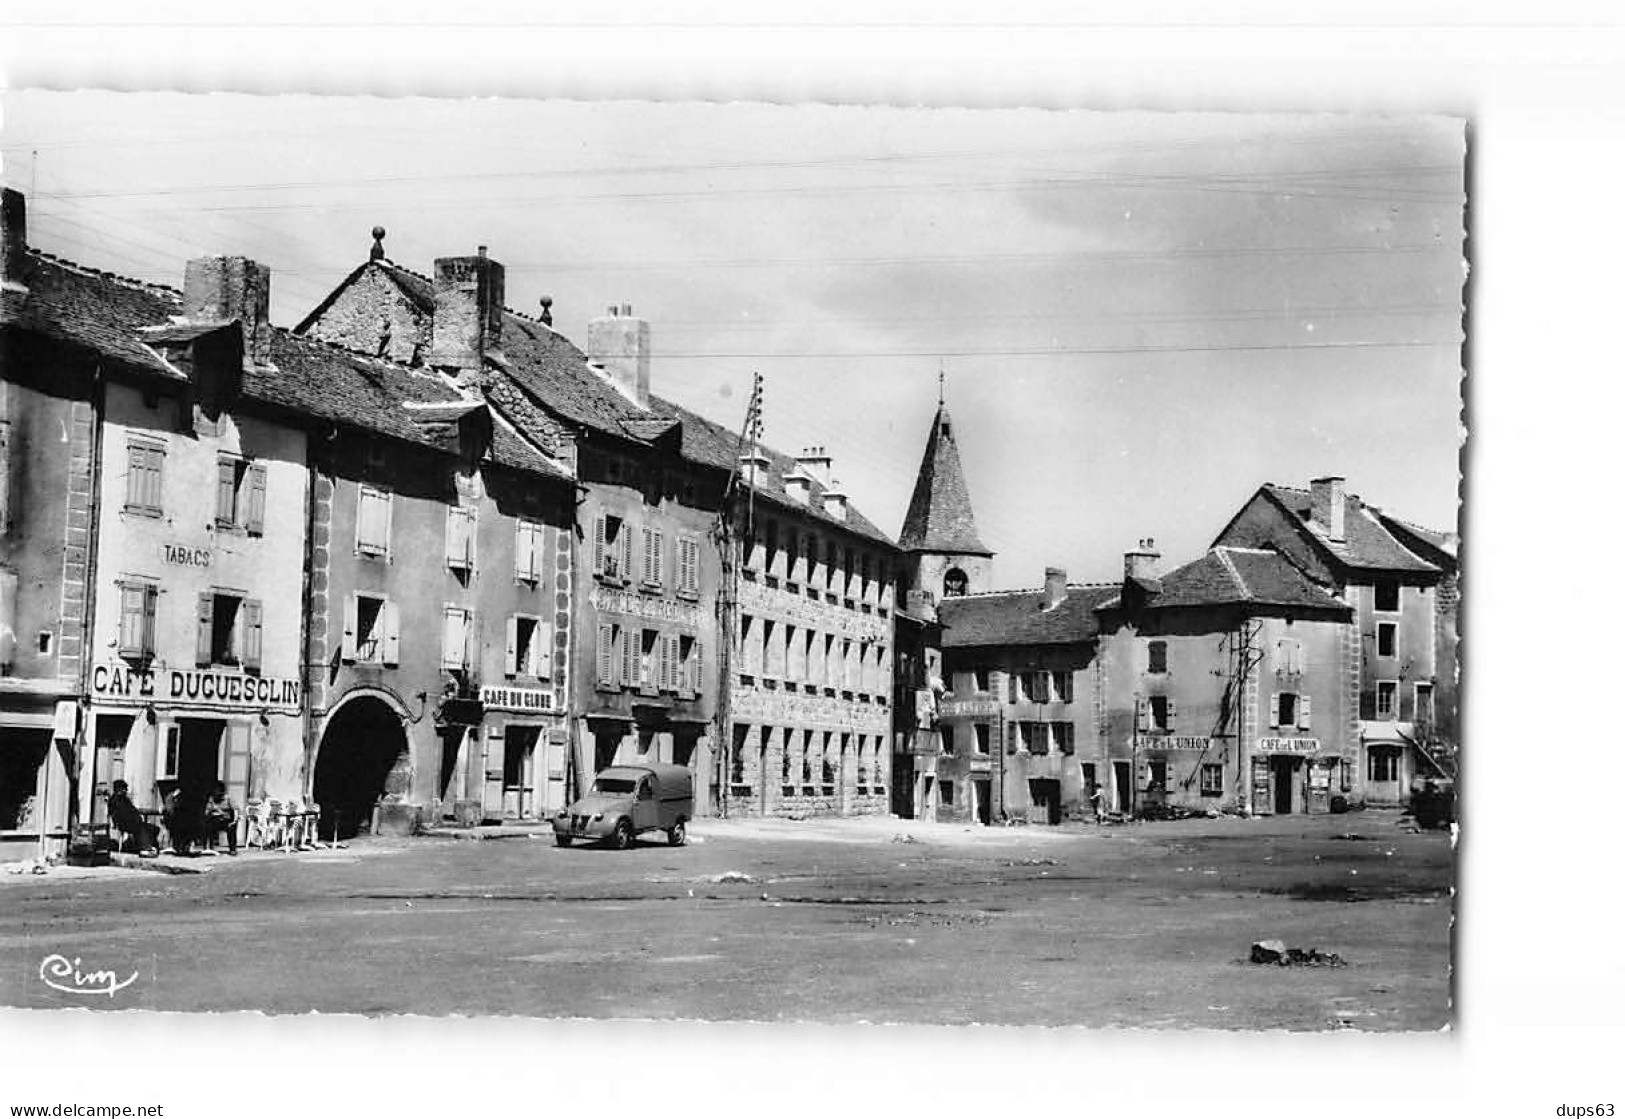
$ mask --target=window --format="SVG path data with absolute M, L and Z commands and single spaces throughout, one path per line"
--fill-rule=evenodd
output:
M 679 679 L 677 685 L 678 693 L 686 698 L 691 698 L 701 691 L 700 661 L 701 643 L 689 635 L 682 635 L 678 640 Z
M 156 516 L 162 512 L 162 487 L 163 467 L 166 451 L 162 445 L 142 442 L 130 442 L 127 446 L 128 473 L 127 478 L 126 511 Z
M 593 556 L 593 574 L 609 582 L 624 582 L 629 574 L 631 563 L 631 532 L 622 518 L 609 514 L 601 514 L 594 519 Z
M 1152 674 L 1164 674 L 1168 671 L 1167 666 L 1167 645 L 1165 641 L 1158 640 L 1149 642 L 1147 647 L 1148 657 L 1147 673 Z
M 1377 650 L 1377 655 L 1383 657 L 1392 657 L 1396 655 L 1397 641 L 1397 623 L 1384 622 L 1378 623 L 1376 636 Z
M 1397 699 L 1398 685 L 1396 681 L 1378 681 L 1376 695 L 1376 714 L 1378 719 L 1393 719 L 1397 717 Z
M 661 645 L 661 636 L 658 630 L 644 629 L 641 634 L 636 680 L 640 691 L 651 693 L 658 690 L 657 674 L 660 668 L 661 655 L 659 649 Z
M 1368 766 L 1367 779 L 1372 782 L 1393 782 L 1399 780 L 1399 752 L 1397 748 L 1382 746 L 1372 746 L 1367 756 Z
M 1165 695 L 1155 695 L 1148 698 L 1144 713 L 1148 724 L 1142 729 L 1161 731 L 1169 731 L 1173 729 L 1174 706 L 1170 698 Z
M 551 661 L 548 627 L 537 618 L 523 615 L 509 617 L 506 650 L 505 673 L 510 676 L 530 676 L 545 678 L 550 676 Z
M 778 575 L 779 545 L 779 527 L 776 521 L 770 519 L 765 522 L 764 534 L 766 558 L 765 567 L 766 573 L 770 575 Z
M 471 507 L 452 507 L 447 510 L 445 538 L 445 554 L 447 566 L 453 570 L 467 573 L 473 571 L 475 563 L 476 511 Z
M 399 660 L 399 631 L 398 618 L 394 604 L 382 597 L 358 594 L 347 600 L 342 656 L 347 662 L 397 664 Z
M 1374 610 L 1382 612 L 1398 612 L 1400 608 L 1400 594 L 1399 585 L 1396 581 L 1388 580 L 1377 581 L 1374 587 Z
M 619 647 L 619 628 L 609 623 L 599 623 L 595 653 L 597 685 L 601 689 L 612 689 L 618 687 Z
M 952 807 L 954 803 L 955 783 L 952 779 L 939 779 L 939 799 L 941 806 Z
M 391 494 L 362 484 L 359 488 L 357 522 L 357 551 L 364 555 L 388 556 L 392 510 Z
M 199 666 L 220 665 L 239 665 L 256 671 L 261 665 L 263 644 L 262 603 L 231 593 L 208 591 L 200 594 L 196 661 Z
M 1200 796 L 1223 796 L 1223 765 L 1219 763 L 1202 763 L 1200 770 Z
M 1276 694 L 1275 703 L 1270 726 L 1284 728 L 1295 728 L 1298 720 L 1298 704 L 1299 698 L 1296 693 L 1282 692 Z
M 1068 671 L 1058 671 L 1053 674 L 1054 693 L 1056 698 L 1063 703 L 1072 703 L 1074 696 L 1073 687 L 1074 683 L 1072 673 Z
M 974 749 L 977 754 L 984 755 L 989 754 L 991 730 L 990 725 L 985 723 L 975 723 L 973 727 L 975 737 L 974 742 Z
M 516 523 L 514 572 L 516 581 L 535 584 L 540 581 L 542 573 L 542 560 L 544 548 L 544 537 L 541 525 L 533 522 L 521 520 Z
M 1050 746 L 1049 735 L 1049 725 L 1037 722 L 1023 723 L 1023 735 L 1025 748 L 1032 754 L 1044 755 L 1049 753 Z
M 154 653 L 155 613 L 158 590 L 155 584 L 139 581 L 120 582 L 120 656 L 130 659 L 144 661 L 150 660 Z
M 1416 722 L 1424 726 L 1432 726 L 1434 719 L 1433 699 L 1434 693 L 1434 686 L 1430 683 L 1419 683 L 1415 685 L 1414 698 L 1414 718 Z
M 944 575 L 943 590 L 944 597 L 951 597 L 964 596 L 968 589 L 968 577 L 964 571 L 956 567 L 948 570 Z
M 461 671 L 468 667 L 468 649 L 471 626 L 471 615 L 465 608 L 447 606 L 444 613 L 441 668 L 451 671 Z
M 805 545 L 806 569 L 805 578 L 810 587 L 816 586 L 821 589 L 823 582 L 823 568 L 819 561 L 820 554 L 819 539 L 815 534 L 809 533 L 805 539 Z
M 698 597 L 699 581 L 698 575 L 700 546 L 698 539 L 691 537 L 679 537 L 678 542 L 678 564 L 676 593 L 686 597 Z
M 680 690 L 682 682 L 682 662 L 679 637 L 675 633 L 661 637 L 660 654 L 660 690 L 674 693 Z
M 941 725 L 940 732 L 942 751 L 943 755 L 952 755 L 954 752 L 954 727 L 950 725 Z
M 645 586 L 660 587 L 664 584 L 664 533 L 647 526 L 642 529 L 643 560 L 642 573 L 642 582 Z
M 1287 674 L 1301 674 L 1303 670 L 1302 642 L 1296 639 L 1283 639 L 1277 642 L 1276 659 L 1276 671 Z
M 972 673 L 974 681 L 974 690 L 978 693 L 988 693 L 991 689 L 991 671 L 986 668 L 975 668 Z
M 263 533 L 266 489 L 266 469 L 263 463 L 251 463 L 237 457 L 221 456 L 218 461 L 216 525 L 222 528 L 242 528 L 249 533 L 257 535 Z
M 1074 737 L 1075 729 L 1072 723 L 1068 722 L 1051 724 L 1051 729 L 1057 750 L 1064 755 L 1072 755 L 1075 750 L 1075 744 Z

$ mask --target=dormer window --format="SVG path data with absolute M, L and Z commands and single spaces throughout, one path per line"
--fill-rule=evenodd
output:
M 943 592 L 945 597 L 954 597 L 966 595 L 968 588 L 968 578 L 964 571 L 956 567 L 948 570 L 944 577 Z

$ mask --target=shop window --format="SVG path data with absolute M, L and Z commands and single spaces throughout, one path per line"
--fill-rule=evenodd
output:
M 1399 780 L 1399 752 L 1397 748 L 1390 747 L 1372 746 L 1368 753 L 1368 782 L 1394 782 Z
M 542 559 L 544 552 L 544 534 L 541 524 L 519 519 L 516 523 L 515 540 L 515 578 L 517 582 L 535 584 L 540 581 L 542 573 Z
M 125 508 L 127 512 L 156 516 L 162 514 L 162 493 L 163 471 L 166 452 L 162 445 L 144 442 L 129 442 L 127 446 L 127 486 Z
M 988 723 L 978 723 L 973 725 L 974 735 L 974 744 L 975 752 L 980 755 L 987 755 L 990 751 L 991 729 Z
M 1158 640 L 1149 642 L 1147 647 L 1148 659 L 1147 673 L 1152 674 L 1165 674 L 1167 670 L 1167 642 Z
M 475 566 L 476 522 L 476 510 L 471 507 L 452 507 L 447 509 L 445 537 L 445 563 L 453 571 L 465 574 L 473 572 Z
M 1398 684 L 1394 681 L 1378 681 L 1376 689 L 1376 718 L 1391 720 L 1397 718 L 1397 704 Z
M 266 490 L 266 469 L 263 463 L 254 463 L 232 456 L 221 456 L 218 461 L 216 525 L 222 528 L 241 528 L 251 534 L 263 534 Z
M 1382 612 L 1398 612 L 1400 608 L 1400 589 L 1397 581 L 1389 580 L 1378 580 L 1374 587 L 1374 610 Z
M 1386 622 L 1377 624 L 1376 642 L 1377 646 L 1377 655 L 1383 657 L 1392 657 L 1396 655 L 1397 643 L 1397 624 Z
M 131 660 L 143 662 L 150 660 L 154 654 L 155 616 L 158 587 L 154 584 L 141 581 L 120 582 L 120 656 Z
M 1223 767 L 1221 763 L 1202 763 L 1200 770 L 1200 795 L 1205 796 L 1223 796 Z
M 41 769 L 46 763 L 51 741 L 48 731 L 8 731 L 8 740 L 0 751 L 0 830 L 36 830 L 43 826 L 41 807 L 37 797 Z
M 369 486 L 359 486 L 356 549 L 363 555 L 383 557 L 389 554 L 390 529 L 392 514 L 392 494 Z
M 942 753 L 945 755 L 954 755 L 954 748 L 955 728 L 950 725 L 942 725 L 940 728 L 940 735 L 942 747 Z
M 550 659 L 547 627 L 536 617 L 516 615 L 509 618 L 506 650 L 505 673 L 510 676 L 532 676 L 542 678 L 550 677 Z

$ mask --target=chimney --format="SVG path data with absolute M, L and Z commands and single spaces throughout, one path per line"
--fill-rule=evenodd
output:
M 591 320 L 588 325 L 588 361 L 602 369 L 611 381 L 626 397 L 645 410 L 649 407 L 650 383 L 650 327 L 647 321 L 633 316 L 630 303 L 610 306 L 606 315 Z
M 480 246 L 475 256 L 441 258 L 435 259 L 434 304 L 429 364 L 436 367 L 457 370 L 459 384 L 477 384 L 486 353 L 500 352 L 505 293 L 505 269 L 501 264 L 488 258 L 486 246 Z
M 754 486 L 766 483 L 771 460 L 758 449 L 754 448 L 739 455 L 739 476 L 746 485 Z
M 1065 569 L 1051 566 L 1046 568 L 1045 573 L 1044 600 L 1044 609 L 1052 609 L 1060 605 L 1066 596 L 1066 574 Z
M 832 460 L 823 446 L 805 447 L 796 459 L 798 466 L 805 472 L 822 488 L 827 488 L 830 484 L 832 468 Z
M 813 478 L 806 470 L 799 466 L 784 476 L 784 487 L 787 494 L 791 499 L 802 505 L 808 505 L 810 501 Z
M 825 514 L 841 521 L 845 521 L 847 512 L 847 495 L 839 481 L 832 480 L 830 484 L 824 488 L 822 499 L 823 510 Z
M 189 260 L 185 268 L 183 314 L 188 321 L 200 324 L 238 322 L 243 334 L 243 366 L 269 364 L 272 333 L 268 314 L 270 278 L 270 268 L 245 257 L 216 256 Z
M 1125 553 L 1124 562 L 1124 581 L 1143 580 L 1154 580 L 1158 579 L 1157 566 L 1161 554 L 1155 550 L 1154 539 L 1146 538 L 1139 541 L 1136 549 Z
M 27 291 L 23 276 L 27 249 L 26 208 L 25 195 L 10 188 L 0 189 L 0 287 L 15 291 Z
M 1345 540 L 1345 478 L 1338 476 L 1329 476 L 1311 480 L 1311 521 L 1324 530 L 1329 540 L 1339 542 Z

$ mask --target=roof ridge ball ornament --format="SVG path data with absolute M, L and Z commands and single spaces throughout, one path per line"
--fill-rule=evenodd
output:
M 386 228 L 380 225 L 375 225 L 371 231 L 374 241 L 368 258 L 372 261 L 384 260 L 386 255 L 383 244 L 383 240 L 386 235 Z
M 541 310 L 539 316 L 540 321 L 545 324 L 551 326 L 553 321 L 551 308 L 553 304 L 553 298 L 549 295 L 542 295 L 539 300 Z

